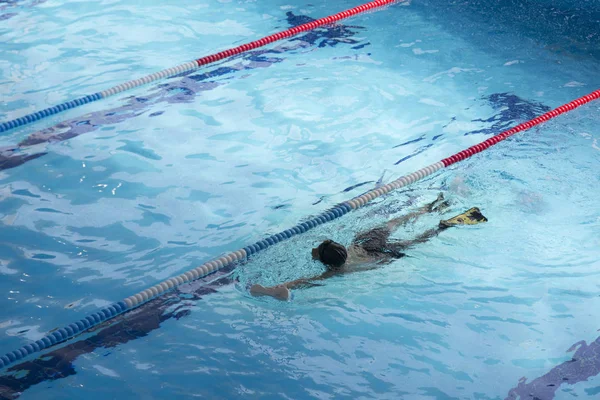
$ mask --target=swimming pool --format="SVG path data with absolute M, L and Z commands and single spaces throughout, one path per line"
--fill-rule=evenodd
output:
M 598 88 L 600 47 L 597 32 L 600 10 L 594 2 L 508 2 L 499 7 L 479 2 L 414 1 L 343 21 L 338 26 L 304 34 L 220 64 L 124 93 L 3 134 L 0 145 L 7 169 L 0 171 L 0 261 L 3 316 L 0 341 L 4 353 L 227 251 L 231 251 L 285 229 L 340 202 L 371 189 L 385 171 L 384 182 L 406 174 Z M 594 397 L 599 392 L 597 342 L 599 213 L 598 196 L 598 102 L 571 112 L 353 213 L 268 249 L 213 284 L 199 284 L 118 318 L 114 325 L 78 337 L 40 357 L 17 363 L 0 380 L 3 396 L 9 398 L 172 398 L 196 396 L 214 398 L 506 398 L 533 393 L 540 398 Z M 355 6 L 352 2 L 291 4 L 283 2 L 179 2 L 177 6 L 162 3 L 25 1 L 1 3 L 1 121 L 11 119 L 299 24 Z M 325 286 L 297 292 L 289 304 L 249 297 L 247 283 L 271 284 L 319 272 L 307 249 L 328 236 L 347 244 L 355 233 L 432 200 L 442 190 L 453 202 L 447 216 L 476 204 L 489 219 L 489 223 L 447 232 L 385 268 L 332 280 Z M 397 234 L 408 238 L 439 220 L 431 215 Z

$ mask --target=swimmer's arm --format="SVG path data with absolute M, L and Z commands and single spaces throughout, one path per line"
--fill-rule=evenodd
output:
M 329 271 L 311 278 L 303 278 L 270 287 L 266 287 L 256 284 L 251 287 L 250 290 L 251 295 L 256 297 L 261 296 L 268 296 L 285 301 L 289 299 L 290 295 L 290 290 L 293 289 L 305 288 L 313 286 L 318 286 L 313 281 L 323 280 L 340 273 L 335 271 Z
M 250 289 L 250 294 L 255 297 L 265 296 L 269 296 L 279 300 L 286 301 L 290 298 L 290 292 L 288 288 L 283 285 L 279 285 L 271 287 L 265 287 L 258 284 L 254 284 Z
M 304 288 L 315 286 L 320 286 L 312 282 L 326 279 L 339 274 L 343 272 L 332 271 L 328 271 L 312 278 L 305 278 L 299 279 L 282 284 L 289 289 L 293 289 Z

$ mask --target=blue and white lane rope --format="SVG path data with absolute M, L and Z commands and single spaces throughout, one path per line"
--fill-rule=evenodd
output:
M 71 109 L 112 96 L 118 93 L 144 85 L 160 79 L 171 77 L 186 72 L 191 71 L 198 68 L 198 64 L 194 61 L 192 61 L 145 76 L 141 78 L 132 80 L 97 93 L 89 95 L 70 101 L 8 121 L 0 123 L 0 133 L 26 125 L 62 112 Z
M 197 267 L 172 278 L 168 279 L 123 300 L 103 308 L 97 312 L 57 330 L 38 340 L 0 357 L 0 369 L 7 366 L 30 355 L 44 350 L 80 334 L 122 313 L 132 310 L 149 301 L 181 285 L 207 276 L 235 263 L 245 260 L 250 256 L 266 249 L 277 243 L 303 233 L 318 226 L 341 217 L 349 212 L 362 206 L 376 198 L 421 179 L 434 173 L 444 167 L 443 162 L 438 162 L 355 198 L 337 205 L 314 218 L 274 235 L 243 248 L 207 262 Z

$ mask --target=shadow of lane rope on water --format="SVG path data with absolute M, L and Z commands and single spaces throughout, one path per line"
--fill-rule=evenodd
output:
M 0 0 L 0 21 L 7 20 L 14 17 L 18 15 L 19 8 L 26 7 L 30 8 L 46 2 L 48 0 L 34 0 L 30 1 L 16 0 Z
M 137 339 L 145 337 L 153 331 L 160 328 L 163 323 L 173 319 L 178 320 L 191 314 L 190 307 L 208 295 L 217 293 L 218 289 L 234 283 L 231 273 L 235 266 L 231 266 L 220 271 L 217 276 L 210 276 L 202 280 L 196 281 L 167 294 L 158 297 L 140 307 L 90 330 L 87 336 L 83 336 L 47 353 L 43 353 L 33 360 L 23 362 L 8 368 L 4 374 L 0 376 L 0 399 L 14 399 L 33 386 L 43 382 L 59 380 L 77 374 L 74 363 L 80 356 L 91 353 L 100 349 L 110 349 Z
M 105 126 L 115 124 L 145 115 L 149 108 L 162 104 L 190 103 L 196 96 L 224 84 L 224 79 L 232 79 L 236 73 L 265 68 L 284 61 L 283 55 L 292 51 L 309 47 L 335 47 L 342 44 L 363 47 L 369 44 L 353 38 L 362 27 L 338 24 L 331 26 L 318 28 L 290 39 L 289 43 L 276 46 L 270 49 L 253 50 L 231 58 L 226 61 L 232 66 L 220 66 L 208 72 L 191 71 L 172 77 L 170 82 L 161 83 L 150 89 L 146 96 L 125 96 L 125 104 L 111 109 L 95 112 L 64 121 L 51 127 L 33 133 L 16 145 L 0 148 L 0 170 L 18 167 L 31 160 L 44 156 L 46 152 L 36 151 L 32 146 L 36 145 L 58 143 L 97 130 Z M 310 17 L 287 12 L 286 19 L 289 26 L 293 27 L 315 20 Z M 149 113 L 148 117 L 156 117 L 164 112 Z

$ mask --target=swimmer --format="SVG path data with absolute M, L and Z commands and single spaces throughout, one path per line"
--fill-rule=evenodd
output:
M 442 220 L 437 227 L 426 231 L 414 239 L 405 241 L 389 241 L 389 237 L 394 230 L 410 221 L 424 214 L 434 212 L 441 212 L 449 206 L 441 193 L 434 202 L 406 215 L 389 221 L 384 225 L 359 234 L 354 239 L 348 248 L 331 240 L 325 240 L 316 248 L 312 248 L 312 258 L 324 264 L 327 270 L 320 275 L 310 278 L 300 279 L 270 287 L 266 287 L 256 284 L 250 288 L 250 293 L 254 296 L 270 296 L 283 301 L 290 299 L 290 289 L 306 288 L 313 286 L 321 286 L 315 281 L 321 281 L 337 275 L 373 269 L 382 264 L 405 256 L 404 251 L 419 243 L 423 243 L 450 227 L 461 225 L 472 225 L 488 221 L 478 208 L 474 207 L 461 214 L 447 220 Z

